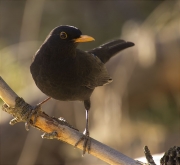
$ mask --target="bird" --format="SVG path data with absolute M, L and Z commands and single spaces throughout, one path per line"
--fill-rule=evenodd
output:
M 110 83 L 113 81 L 108 72 L 104 64 L 109 61 L 110 58 L 117 54 L 121 51 L 127 48 L 134 46 L 134 42 L 127 42 L 123 40 L 119 39 L 114 40 L 104 44 L 98 47 L 88 51 L 83 51 L 77 48 L 78 44 L 84 42 L 94 41 L 95 39 L 92 37 L 87 35 L 83 35 L 81 31 L 77 28 L 73 26 L 67 25 L 61 25 L 54 28 L 49 34 L 43 43 L 37 51 L 34 56 L 30 67 L 30 71 L 37 87 L 45 94 L 49 97 L 56 100 L 67 101 L 80 101 L 84 102 L 84 104 L 86 115 L 86 123 L 85 130 L 82 137 L 78 141 L 75 145 L 76 147 L 80 141 L 84 140 L 83 149 L 83 154 L 90 149 L 89 118 L 89 111 L 91 107 L 91 103 L 90 98 L 92 93 L 96 87 L 102 86 Z

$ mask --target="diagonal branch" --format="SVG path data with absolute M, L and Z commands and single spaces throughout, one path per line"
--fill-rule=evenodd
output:
M 76 130 L 69 126 L 65 124 L 63 124 L 63 122 L 49 116 L 43 112 L 39 112 L 36 122 L 34 123 L 31 122 L 31 126 L 35 127 L 46 133 L 51 133 L 55 131 L 57 134 L 57 139 L 65 142 L 74 146 L 77 141 L 81 138 L 82 134 Z M 94 139 L 91 139 L 91 148 L 89 153 L 102 160 L 110 164 L 117 165 L 140 165 L 141 163 L 132 159 L 113 149 L 99 142 Z M 0 76 L 0 98 L 10 107 L 15 107 L 17 98 L 19 98 L 17 94 L 10 88 L 4 80 Z M 8 111 L 8 107 L 6 111 L 7 112 L 15 117 L 21 116 L 22 112 L 9 110 Z M 77 147 L 78 148 L 82 150 L 83 148 L 83 144 L 81 141 Z M 36 115 L 32 115 L 31 120 L 33 121 Z M 33 110 L 33 108 L 30 104 L 29 107 L 30 105 Z

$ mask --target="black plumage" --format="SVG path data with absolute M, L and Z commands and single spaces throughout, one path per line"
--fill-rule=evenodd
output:
M 50 97 L 58 100 L 69 101 L 79 100 L 80 101 L 84 101 L 86 112 L 86 128 L 84 133 L 85 143 L 85 147 L 89 136 L 88 123 L 88 114 L 90 107 L 90 97 L 95 87 L 102 86 L 111 82 L 112 80 L 107 71 L 104 64 L 112 57 L 120 51 L 134 45 L 134 43 L 118 39 L 105 44 L 99 47 L 89 51 L 82 51 L 76 48 L 79 42 L 85 42 L 94 40 L 92 37 L 83 35 L 80 30 L 72 26 L 59 26 L 52 30 L 44 42 L 36 53 L 31 64 L 30 69 L 32 76 L 38 88 L 44 93 Z

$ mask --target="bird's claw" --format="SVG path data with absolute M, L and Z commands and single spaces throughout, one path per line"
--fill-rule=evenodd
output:
M 84 132 L 86 133 L 83 133 L 82 137 L 78 140 L 74 146 L 77 147 L 80 142 L 83 141 L 84 141 L 83 146 L 83 154 L 82 155 L 83 157 L 86 152 L 86 150 L 89 154 L 91 143 L 91 139 L 88 132 Z
M 28 132 L 29 130 L 30 124 L 33 123 L 31 124 L 35 124 L 37 120 L 37 118 L 39 115 L 41 111 L 41 105 L 37 105 L 27 114 L 27 118 L 25 124 L 25 128 Z M 31 118 L 34 114 L 34 120 L 31 122 Z

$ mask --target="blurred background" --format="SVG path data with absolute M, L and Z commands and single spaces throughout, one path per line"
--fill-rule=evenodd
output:
M 72 25 L 77 27 L 85 34 L 92 36 L 96 39 L 95 42 L 84 43 L 79 45 L 79 49 L 89 50 L 113 39 L 120 38 L 129 41 L 134 42 L 135 46 L 120 53 L 106 64 L 108 70 L 114 81 L 110 84 L 106 86 L 96 88 L 91 98 L 92 106 L 90 113 L 90 135 L 97 140 L 119 151 L 132 158 L 143 156 L 143 146 L 147 144 L 153 154 L 163 152 L 175 145 L 180 145 L 180 18 L 180 1 L 109 1 L 65 1 L 31 0 L 21 1 L 0 0 L 0 75 L 12 88 L 18 95 L 22 97 L 30 104 L 35 105 L 47 97 L 36 87 L 29 70 L 31 62 L 33 56 L 48 34 L 55 27 L 61 25 Z M 87 154 L 82 158 L 82 151 L 62 142 L 55 140 L 44 140 L 39 136 L 43 133 L 33 128 L 28 132 L 24 129 L 24 123 L 19 123 L 12 127 L 8 124 L 12 117 L 8 114 L 0 110 L 0 165 L 7 165 L 84 165 L 82 164 L 90 165 L 94 164 L 101 165 L 107 164 L 92 156 Z M 66 102 L 51 100 L 43 106 L 43 111 L 52 116 L 65 118 L 69 123 L 83 132 L 85 127 L 85 110 L 82 102 Z M 4 103 L 0 100 L 0 106 Z

